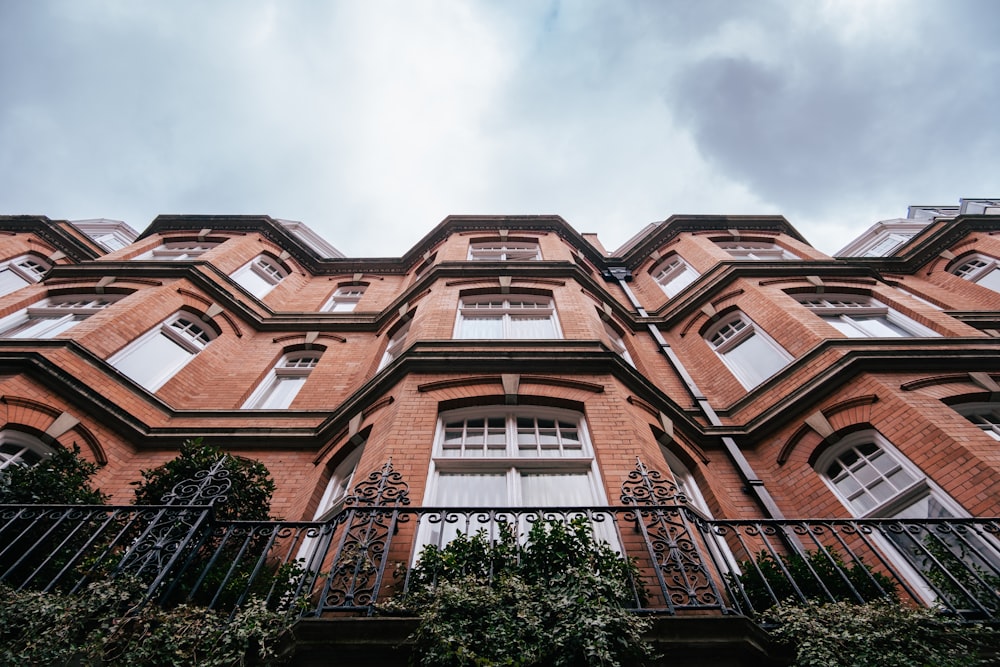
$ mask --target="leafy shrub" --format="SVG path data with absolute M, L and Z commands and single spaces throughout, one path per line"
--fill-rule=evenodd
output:
M 142 480 L 136 483 L 134 504 L 147 505 L 162 505 L 164 496 L 171 492 L 178 483 L 193 479 L 197 473 L 209 470 L 221 457 L 226 456 L 224 466 L 232 483 L 224 502 L 216 505 L 216 518 L 222 520 L 236 520 L 265 521 L 270 519 L 270 499 L 276 487 L 266 467 L 258 461 L 228 455 L 218 448 L 204 443 L 200 437 L 183 443 L 177 457 L 154 469 L 141 471 Z
M 794 648 L 796 654 L 794 667 L 866 667 L 874 665 L 881 667 L 969 667 L 976 665 L 996 664 L 998 632 L 978 626 L 963 626 L 957 618 L 944 616 L 932 609 L 906 607 L 890 599 L 863 604 L 810 602 L 803 604 L 783 603 L 772 608 L 763 616 L 766 622 L 776 624 L 770 633 L 780 641 Z
M 248 664 L 280 665 L 288 659 L 280 650 L 281 641 L 287 630 L 287 623 L 282 616 L 268 611 L 259 604 L 249 604 L 231 618 L 189 605 L 166 610 L 150 605 L 137 609 L 136 604 L 142 597 L 143 587 L 134 582 L 120 581 L 92 584 L 81 596 L 19 591 L 0 586 L 0 664 L 69 664 L 123 666 L 127 665 L 172 666 L 193 665 L 223 667 Z
M 417 609 L 421 622 L 415 634 L 415 661 L 426 666 L 502 665 L 523 666 L 616 665 L 634 664 L 651 657 L 651 649 L 641 638 L 649 622 L 628 611 L 645 592 L 636 590 L 637 574 L 635 564 L 616 553 L 607 543 L 595 540 L 590 522 L 581 518 L 566 523 L 559 521 L 538 521 L 531 527 L 525 545 L 520 545 L 512 527 L 491 544 L 483 530 L 470 537 L 460 535 L 443 548 L 426 546 L 410 576 L 411 587 L 405 599 L 395 601 L 395 608 Z
M 97 464 L 81 459 L 79 446 L 75 445 L 71 450 L 59 447 L 49 456 L 44 457 L 36 466 L 13 465 L 0 471 L 0 504 L 81 504 L 98 505 L 107 502 L 107 496 L 91 487 L 90 480 L 97 470 Z
M 835 550 L 814 550 L 802 554 L 796 553 L 776 558 L 770 552 L 760 551 L 754 561 L 740 561 L 740 574 L 726 574 L 727 583 L 735 598 L 742 601 L 741 588 L 753 611 L 762 611 L 788 598 L 801 601 L 812 600 L 826 602 L 841 601 L 858 603 L 887 597 L 896 600 L 896 586 L 892 579 L 857 561 L 846 564 Z

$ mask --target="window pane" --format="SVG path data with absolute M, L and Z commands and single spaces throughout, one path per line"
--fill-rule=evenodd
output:
M 751 386 L 756 386 L 785 366 L 786 362 L 782 356 L 776 353 L 770 343 L 757 334 L 752 334 L 727 353 L 726 358 L 731 360 L 740 370 Z
M 1000 292 L 1000 268 L 994 268 L 985 274 L 976 281 L 979 284 L 995 291 Z
M 463 316 L 459 334 L 460 338 L 469 339 L 499 339 L 503 338 L 503 322 L 502 317 L 498 316 L 494 317 L 467 317 Z
M 576 474 L 544 474 L 528 473 L 521 475 L 522 505 L 527 506 L 591 506 L 597 504 L 590 482 L 589 475 L 584 473 Z
M 7 267 L 0 270 L 0 294 L 7 294 L 27 285 L 30 283 Z
M 307 379 L 303 376 L 298 377 L 273 377 L 269 389 L 249 408 L 264 409 L 287 409 Z
M 239 275 L 234 276 L 235 280 L 250 293 L 259 298 L 264 296 L 274 287 L 273 283 L 265 279 L 255 271 L 248 267 L 247 269 L 239 272 Z
M 549 316 L 511 316 L 511 337 L 517 339 L 551 339 L 556 337 L 555 332 L 554 324 Z
M 178 370 L 193 355 L 161 332 L 144 341 L 141 345 L 116 363 L 116 368 L 139 384 L 147 388 L 152 388 Z
M 870 317 L 855 317 L 851 318 L 870 336 L 875 337 L 906 337 L 910 336 L 909 332 L 902 328 L 892 323 L 884 316 L 872 316 Z

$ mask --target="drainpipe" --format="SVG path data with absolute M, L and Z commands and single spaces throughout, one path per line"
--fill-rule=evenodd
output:
M 766 488 L 763 481 L 756 474 L 732 437 L 723 435 L 721 439 L 727 453 L 739 471 L 748 489 L 754 496 L 770 519 L 784 519 L 785 517 Z M 653 322 L 647 322 L 646 326 L 659 348 L 680 378 L 710 424 L 714 426 L 723 426 L 720 419 L 675 352 Z M 632 278 L 631 272 L 625 267 L 611 267 L 602 274 L 606 281 L 616 281 L 621 288 L 640 317 L 644 320 L 650 318 L 627 284 Z

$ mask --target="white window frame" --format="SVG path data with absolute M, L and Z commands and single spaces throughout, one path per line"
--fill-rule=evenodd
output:
M 508 294 L 484 294 L 486 295 L 465 296 L 460 299 L 456 323 L 453 335 L 453 339 L 482 340 L 546 340 L 561 339 L 562 335 L 552 297 L 544 296 Z M 515 322 L 521 319 L 548 320 L 553 335 L 540 338 L 527 338 L 517 335 Z M 501 332 L 499 336 L 472 336 L 465 323 L 477 319 L 499 320 Z
M 193 240 L 195 241 L 167 241 L 136 258 L 138 260 L 171 261 L 187 261 L 194 260 L 218 246 L 221 242 Z
M 380 371 L 394 361 L 401 353 L 406 345 L 408 333 L 412 321 L 412 317 L 404 323 L 389 337 L 382 357 L 376 371 Z
M 310 374 L 319 362 L 322 352 L 318 350 L 285 353 L 271 370 L 266 378 L 243 404 L 242 409 L 278 410 L 288 408 L 301 390 Z M 284 382 L 300 380 L 290 393 L 281 394 L 277 391 Z
M 678 254 L 672 253 L 657 265 L 650 272 L 654 279 L 668 297 L 673 297 L 698 278 L 699 274 Z
M 483 242 L 470 242 L 467 259 L 471 261 L 537 261 L 542 259 L 538 241 L 485 241 Z
M 1000 260 L 990 256 L 977 253 L 964 258 L 950 270 L 951 273 L 968 281 L 979 284 L 996 292 L 1000 292 Z
M 144 334 L 107 360 L 126 375 L 132 377 L 128 372 L 121 370 L 120 365 L 136 355 L 143 355 L 146 346 L 158 336 L 163 336 L 188 354 L 185 358 L 174 363 L 160 367 L 158 373 L 146 379 L 146 384 L 133 377 L 133 381 L 154 393 L 182 369 L 216 337 L 215 331 L 191 312 L 180 312 L 175 314 Z
M 860 295 L 824 294 L 822 295 L 800 295 L 796 297 L 799 303 L 836 328 L 845 335 L 852 338 L 879 337 L 935 337 L 941 335 L 869 296 Z M 879 321 L 886 328 L 898 332 L 895 336 L 883 334 L 882 328 L 874 329 L 865 323 L 871 320 Z
M 506 493 L 506 501 L 473 506 L 504 508 L 535 507 L 523 502 L 523 475 L 562 475 L 585 476 L 590 500 L 584 505 L 600 507 L 608 504 L 593 452 L 584 416 L 576 411 L 553 408 L 493 406 L 459 409 L 439 414 L 424 506 L 449 506 L 438 500 L 444 488 L 442 476 L 468 474 L 503 476 Z M 438 523 L 422 521 L 417 544 L 444 544 L 467 528 L 464 524 L 442 531 Z M 594 524 L 595 535 L 619 549 L 613 516 Z M 568 502 L 546 505 L 553 507 L 577 507 L 579 503 Z M 474 520 L 469 528 L 473 533 L 480 527 L 489 527 Z M 541 425 L 550 421 L 555 425 L 551 428 Z M 522 524 L 520 530 L 525 533 L 528 527 Z M 468 422 L 483 422 L 482 427 Z M 477 441 L 482 434 L 482 445 Z
M 987 435 L 1000 442 L 1000 403 L 994 402 L 972 402 L 952 406 L 954 410 L 975 425 Z
M 331 518 L 337 514 L 342 508 L 344 500 L 353 493 L 353 487 L 359 463 L 367 442 L 362 442 L 353 448 L 341 462 L 336 466 L 332 472 L 314 516 L 314 521 L 323 521 Z
M 12 293 L 23 287 L 40 282 L 46 272 L 50 270 L 51 265 L 39 256 L 32 254 L 27 254 L 10 259 L 0 266 L 0 274 L 7 271 L 14 279 L 24 283 L 0 288 L 0 296 Z
M 734 260 L 757 261 L 790 260 L 799 259 L 785 249 L 773 242 L 749 241 L 716 241 L 717 246 L 730 254 Z
M 0 430 L 0 470 L 13 466 L 31 467 L 38 464 L 45 458 L 53 454 L 54 450 L 37 438 L 26 433 L 7 428 Z
M 259 255 L 232 273 L 230 277 L 239 285 L 259 299 L 263 298 L 285 278 L 289 275 L 289 271 L 277 260 L 265 255 Z
M 51 338 L 73 327 L 77 323 L 110 306 L 122 297 L 121 295 L 73 294 L 51 297 L 0 320 L 0 338 L 25 338 L 44 339 Z
M 609 346 L 613 351 L 624 359 L 630 366 L 635 367 L 635 364 L 626 346 L 622 336 L 611 324 L 606 321 L 602 321 L 605 333 Z
M 747 316 L 743 312 L 737 311 L 718 322 L 706 332 L 704 338 L 727 367 L 746 389 L 752 389 L 777 373 L 794 359 Z M 749 351 L 740 354 L 736 351 L 753 336 L 758 336 L 767 349 L 774 357 L 775 364 L 770 364 L 775 367 L 769 374 L 763 375 L 744 357 Z
M 355 286 L 339 286 L 324 305 L 321 311 L 328 312 L 345 313 L 354 311 L 358 303 L 363 296 L 367 288 L 364 284 Z

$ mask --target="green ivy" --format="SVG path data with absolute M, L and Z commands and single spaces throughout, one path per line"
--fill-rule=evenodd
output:
M 958 618 L 945 616 L 933 609 L 908 607 L 891 600 L 881 600 L 864 604 L 811 602 L 802 604 L 784 603 L 774 606 L 761 619 L 775 625 L 772 635 L 795 650 L 794 667 L 970 667 L 974 665 L 998 664 L 997 643 L 1000 637 L 996 631 L 976 625 L 964 625 Z
M 762 611 L 785 599 L 812 600 L 823 602 L 842 601 L 855 603 L 883 598 L 897 599 L 896 585 L 892 579 L 857 560 L 847 564 L 835 550 L 814 550 L 804 553 L 777 557 L 766 551 L 760 552 L 753 561 L 740 561 L 738 574 L 728 573 L 726 577 L 730 590 L 743 592 L 735 594 L 741 598 L 745 595 L 753 611 Z
M 257 602 L 248 604 L 231 617 L 198 607 L 182 605 L 168 610 L 151 605 L 137 607 L 144 588 L 133 582 L 105 581 L 93 584 L 81 595 L 18 591 L 0 585 L 0 664 L 112 666 L 136 665 L 181 667 L 191 665 L 225 667 L 251 664 L 268 666 L 285 664 L 291 655 L 281 649 L 291 643 L 284 641 L 289 625 L 284 616 L 269 611 Z
M 652 657 L 651 648 L 641 639 L 649 621 L 627 610 L 645 598 L 645 591 L 637 587 L 638 576 L 635 564 L 619 555 L 607 543 L 595 540 L 590 522 L 580 517 L 568 523 L 557 521 L 538 521 L 533 525 L 524 544 L 520 544 L 512 526 L 491 542 L 483 530 L 470 537 L 461 534 L 443 548 L 425 546 L 417 566 L 410 572 L 410 589 L 406 597 L 391 603 L 388 610 L 410 609 L 418 612 L 421 620 L 415 635 L 414 663 L 425 666 L 457 667 L 470 665 L 535 666 L 634 665 Z

